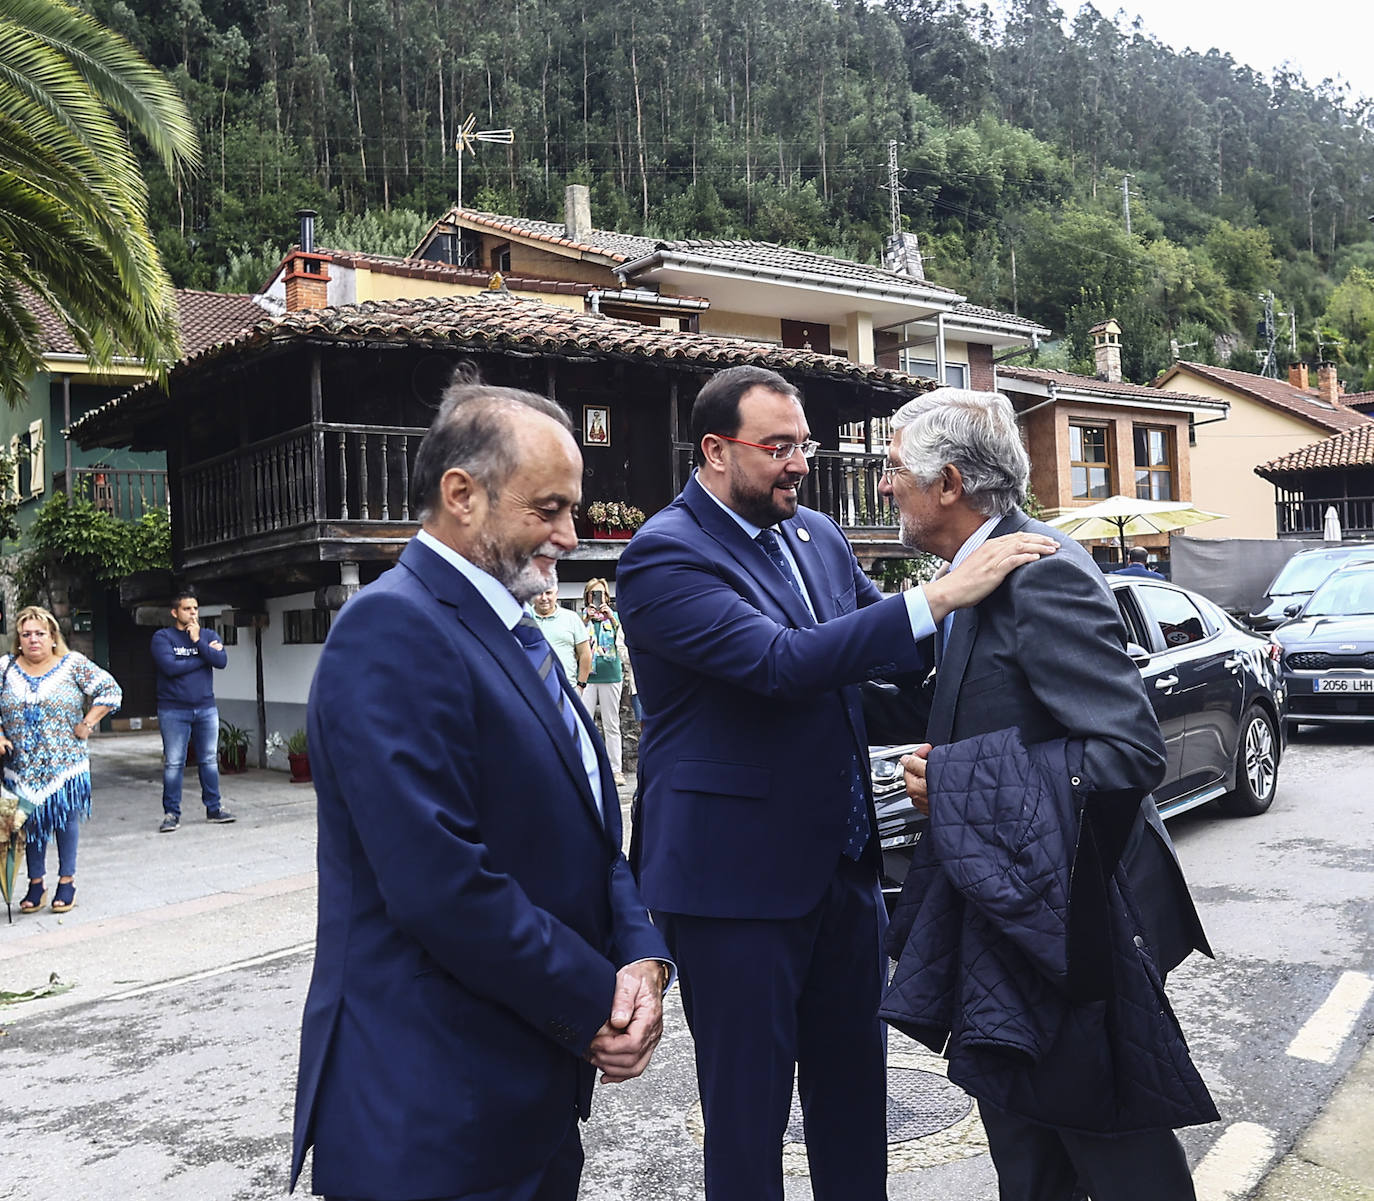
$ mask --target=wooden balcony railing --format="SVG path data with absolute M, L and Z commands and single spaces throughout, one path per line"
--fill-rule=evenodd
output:
M 184 548 L 192 549 L 223 545 L 327 522 L 394 525 L 418 521 L 409 498 L 415 459 L 426 429 L 322 423 L 298 427 L 187 467 L 181 474 L 179 502 L 182 506 Z M 878 454 L 820 451 L 801 490 L 802 503 L 832 515 L 847 531 L 892 537 L 898 522 L 895 507 L 877 492 L 885 456 Z M 690 448 L 677 444 L 679 478 L 685 480 L 690 472 Z
M 393 523 L 415 521 L 408 496 L 415 457 L 426 430 L 422 428 L 366 426 L 325 423 L 299 427 L 191 466 L 182 473 L 182 493 L 185 506 L 185 545 L 190 548 L 227 543 L 326 521 Z
M 1327 508 L 1335 507 L 1340 523 L 1343 537 L 1374 534 L 1374 497 L 1351 497 L 1327 499 L 1306 499 L 1301 496 L 1280 490 L 1276 506 L 1278 534 L 1283 537 L 1322 538 Z
M 97 508 L 102 509 L 124 520 L 136 521 L 149 511 L 155 509 L 167 509 L 169 504 L 167 474 L 166 470 L 120 469 L 97 467 L 73 468 L 70 481 L 64 472 L 57 472 L 54 478 L 54 487 L 74 498 L 86 498 Z
M 894 535 L 898 522 L 896 507 L 890 500 L 879 494 L 878 487 L 886 457 L 880 453 L 828 451 L 822 450 L 810 461 L 811 470 L 800 488 L 800 503 L 831 515 L 844 529 L 851 532 Z M 692 449 L 689 444 L 675 443 L 678 485 L 690 477 Z

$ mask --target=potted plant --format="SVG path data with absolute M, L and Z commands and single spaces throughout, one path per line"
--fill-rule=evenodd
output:
M 245 771 L 250 737 L 249 731 L 230 722 L 221 722 L 218 740 L 218 754 L 220 771 L 229 774 L 241 773 Z
M 594 500 L 587 505 L 585 513 L 592 526 L 593 539 L 628 539 L 646 520 L 644 512 L 637 507 L 622 501 L 610 500 Z
M 287 758 L 290 768 L 290 783 L 311 782 L 312 778 L 311 774 L 306 731 L 298 728 L 286 741 Z

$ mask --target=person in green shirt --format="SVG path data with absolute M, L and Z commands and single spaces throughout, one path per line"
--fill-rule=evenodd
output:
M 536 596 L 532 603 L 535 618 L 546 639 L 550 644 L 569 682 L 579 689 L 585 686 L 592 667 L 589 631 L 583 621 L 571 610 L 560 606 L 558 602 L 558 588 L 556 577 L 550 587 Z
M 605 579 L 591 579 L 584 588 L 584 619 L 590 640 L 592 668 L 582 695 L 588 711 L 594 718 L 600 709 L 604 739 L 616 783 L 623 784 L 623 754 L 620 720 L 620 707 L 627 655 L 619 618 L 610 606 L 609 587 Z

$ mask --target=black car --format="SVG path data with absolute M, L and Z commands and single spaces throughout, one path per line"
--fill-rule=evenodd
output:
M 1353 561 L 1374 561 L 1374 544 L 1317 548 L 1297 552 L 1280 570 L 1268 587 L 1265 594 L 1246 617 L 1245 622 L 1253 629 L 1265 631 L 1274 629 L 1289 619 L 1288 609 L 1295 604 L 1302 605 L 1318 586 L 1335 570 Z
M 1126 576 L 1107 577 L 1128 630 L 1128 651 L 1142 674 L 1168 750 L 1167 774 L 1154 794 L 1162 815 L 1167 818 L 1215 799 L 1227 814 L 1242 816 L 1262 814 L 1273 801 L 1286 735 L 1287 704 L 1275 643 L 1246 629 L 1207 598 L 1167 583 Z M 884 863 L 883 888 L 891 900 L 905 877 L 911 853 L 925 823 L 906 796 L 899 760 L 913 745 L 871 747 L 872 777 Z
M 1374 721 L 1374 562 L 1356 562 L 1335 571 L 1318 587 L 1296 616 L 1269 635 L 1281 650 L 1284 679 L 1289 696 L 1287 719 L 1290 730 L 1303 723 L 1326 724 Z

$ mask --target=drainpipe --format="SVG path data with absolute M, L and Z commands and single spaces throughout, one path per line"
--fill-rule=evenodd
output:
M 947 370 L 945 338 L 945 314 L 941 312 L 936 314 L 936 336 L 935 340 L 936 354 L 936 369 L 938 386 L 943 387 L 947 384 L 946 374 Z
M 69 499 L 73 494 L 72 465 L 72 453 L 70 437 L 65 433 L 71 424 L 71 400 L 70 387 L 71 379 L 70 375 L 63 375 L 62 381 L 64 446 L 64 476 L 66 483 L 65 490 Z

